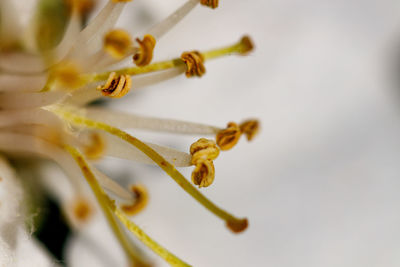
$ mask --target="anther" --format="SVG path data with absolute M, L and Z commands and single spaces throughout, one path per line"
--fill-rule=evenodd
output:
M 93 9 L 95 6 L 95 1 L 93 0 L 66 0 L 66 4 L 70 7 L 71 11 L 75 9 L 78 13 L 79 14 L 85 16 L 89 14 Z
M 131 216 L 135 215 L 144 209 L 147 205 L 149 199 L 149 195 L 147 189 L 142 185 L 135 185 L 131 187 L 131 191 L 134 193 L 135 201 L 133 204 L 129 205 L 122 205 L 121 208 L 127 215 Z
M 77 197 L 79 198 L 75 199 L 71 206 L 72 210 L 72 216 L 73 214 L 72 220 L 79 225 L 88 221 L 92 215 L 94 211 L 93 208 L 88 200 L 82 197 Z
M 210 160 L 198 160 L 196 164 L 196 166 L 192 173 L 192 181 L 194 184 L 199 186 L 199 188 L 203 187 L 207 187 L 213 183 L 215 176 L 215 170 L 213 162 Z
M 218 2 L 220 1 L 216 0 L 200 0 L 200 2 L 201 4 L 209 7 L 214 9 L 218 7 Z
M 240 41 L 240 52 L 238 52 L 242 55 L 246 55 L 251 52 L 254 48 L 254 45 L 252 41 L 249 36 L 245 35 L 247 36 L 243 36 Z
M 131 77 L 128 75 L 118 75 L 114 72 L 113 72 L 111 73 L 110 73 L 109 77 L 105 85 L 97 87 L 97 90 L 101 90 L 103 95 L 109 97 L 114 98 L 118 98 L 122 97 L 128 93 L 130 89 L 132 84 Z
M 81 86 L 84 82 L 80 75 L 81 71 L 79 67 L 74 63 L 70 62 L 63 62 L 55 66 L 51 71 L 50 78 L 52 78 L 58 82 L 61 86 L 68 88 L 77 88 Z
M 143 40 L 137 39 L 136 40 L 140 47 L 139 48 L 139 52 L 134 55 L 133 58 L 135 64 L 140 67 L 148 65 L 152 61 L 154 48 L 155 48 L 156 42 L 155 38 L 151 35 L 144 35 Z
M 219 150 L 214 141 L 203 138 L 201 138 L 196 142 L 191 145 L 190 149 L 190 153 L 192 156 L 192 164 L 196 164 L 197 161 L 201 159 L 204 160 L 213 160 L 217 158 L 219 154 Z
M 90 144 L 85 147 L 84 150 L 86 156 L 90 159 L 98 159 L 102 157 L 105 151 L 106 144 L 104 139 L 103 138 L 99 133 L 93 132 L 90 136 Z
M 110 54 L 113 58 L 119 59 L 123 58 L 129 52 L 132 47 L 132 41 L 130 36 L 126 31 L 118 29 L 116 29 L 107 33 L 104 38 L 104 50 Z
M 212 160 L 216 159 L 219 154 L 219 150 L 214 141 L 202 138 L 196 142 L 192 144 L 190 148 L 190 152 L 192 156 L 191 163 L 196 166 L 192 173 L 192 182 L 200 187 L 206 187 L 212 184 L 214 180 L 215 176 L 215 170 L 214 165 Z
M 244 218 L 244 219 L 233 221 L 228 221 L 227 220 L 226 225 L 232 232 L 237 233 L 243 232 L 248 226 L 248 222 L 247 218 Z
M 231 149 L 234 145 L 236 145 L 239 140 L 242 133 L 240 127 L 235 123 L 232 122 L 228 123 L 227 128 L 222 130 L 217 133 L 216 138 L 217 145 L 219 146 L 221 150 L 227 150 Z
M 258 134 L 260 128 L 259 121 L 257 120 L 247 120 L 243 122 L 239 125 L 241 132 L 246 135 L 247 140 L 250 141 Z
M 190 52 L 184 52 L 181 56 L 181 58 L 185 63 L 187 67 L 186 75 L 188 78 L 191 77 L 196 76 L 201 77 L 206 71 L 204 64 L 203 65 L 204 60 L 203 56 L 197 51 L 192 51 Z

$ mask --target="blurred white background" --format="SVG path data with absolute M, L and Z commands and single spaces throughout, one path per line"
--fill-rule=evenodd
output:
M 214 184 L 202 191 L 219 205 L 239 216 L 248 216 L 250 223 L 248 230 L 240 235 L 232 235 L 219 220 L 202 208 L 157 168 L 119 161 L 109 163 L 113 176 L 125 179 L 132 177 L 148 186 L 151 196 L 149 208 L 133 219 L 150 235 L 177 255 L 195 266 L 270 266 L 279 267 L 308 266 L 352 266 L 400 266 L 400 260 L 400 138 L 400 85 L 396 83 L 400 62 L 400 2 L 393 0 L 374 1 L 348 0 L 327 1 L 321 0 L 284 1 L 280 0 L 227 1 L 221 0 L 218 10 L 197 7 L 194 12 L 157 44 L 156 59 L 164 59 L 179 56 L 182 51 L 196 49 L 203 50 L 235 42 L 244 34 L 252 35 L 257 49 L 247 57 L 232 57 L 206 63 L 207 73 L 202 79 L 188 79 L 182 77 L 138 91 L 114 104 L 114 108 L 127 110 L 140 114 L 202 122 L 223 126 L 230 120 L 238 121 L 250 117 L 258 117 L 262 122 L 262 132 L 253 142 L 247 143 L 244 139 L 231 151 L 223 153 L 216 162 L 216 179 Z M 184 0 L 136 0 L 130 3 L 118 25 L 133 34 L 144 33 L 147 28 L 176 9 Z M 197 137 L 184 137 L 172 135 L 156 135 L 140 132 L 135 134 L 147 141 L 170 145 L 185 151 Z M 161 266 L 167 265 L 155 256 L 154 260 Z M 189 177 L 190 169 L 183 171 Z

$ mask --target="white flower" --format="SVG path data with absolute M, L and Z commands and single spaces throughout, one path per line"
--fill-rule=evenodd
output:
M 151 63 L 157 41 L 199 4 L 213 8 L 218 7 L 218 0 L 189 0 L 163 21 L 149 29 L 144 36 L 133 39 L 125 30 L 113 28 L 127 1 L 110 0 L 94 18 L 81 30 L 83 24 L 94 3 L 90 0 L 72 0 L 64 1 L 40 0 L 30 25 L 23 28 L 18 13 L 9 0 L 3 0 L 0 5 L 0 151 L 7 153 L 33 157 L 43 157 L 55 161 L 64 170 L 70 181 L 65 185 L 55 179 L 45 182 L 65 210 L 71 224 L 76 229 L 84 229 L 83 225 L 96 217 L 93 212 L 100 207 L 130 263 L 139 266 L 149 266 L 149 261 L 137 247 L 125 234 L 120 222 L 141 241 L 170 264 L 176 266 L 188 265 L 155 242 L 127 217 L 138 213 L 146 206 L 148 199 L 147 189 L 140 185 L 134 185 L 129 191 L 93 166 L 100 157 L 109 156 L 157 165 L 163 170 L 183 189 L 212 213 L 224 221 L 230 230 L 237 233 L 247 228 L 247 218 L 238 218 L 218 207 L 199 192 L 176 168 L 194 166 L 192 182 L 200 187 L 210 186 L 214 180 L 215 170 L 213 162 L 219 155 L 219 150 L 230 150 L 244 133 L 250 141 L 258 131 L 259 125 L 256 120 L 248 120 L 238 124 L 230 122 L 226 128 L 182 121 L 153 118 L 113 111 L 109 109 L 91 107 L 90 103 L 101 98 L 120 98 L 134 90 L 184 74 L 188 77 L 203 76 L 206 71 L 204 61 L 232 54 L 245 55 L 254 48 L 247 35 L 234 45 L 205 52 L 193 51 L 182 53 L 181 57 L 167 61 Z M 7 204 L 0 215 L 0 229 L 8 229 L 1 237 L 2 247 L 12 263 L 18 250 L 18 231 L 26 232 L 23 226 L 25 218 L 18 211 L 23 206 L 21 200 L 23 193 L 12 175 L 5 174 L 0 186 L 3 191 L 2 200 Z M 143 142 L 119 128 L 186 134 L 215 136 L 216 141 L 201 138 L 190 147 L 190 154 L 166 147 Z M 133 64 L 125 61 L 132 57 L 136 65 L 117 69 L 116 64 Z M 86 181 L 95 196 L 87 194 Z M 4 163 L 4 171 L 11 169 Z

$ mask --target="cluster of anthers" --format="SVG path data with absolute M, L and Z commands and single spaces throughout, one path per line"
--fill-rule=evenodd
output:
M 148 203 L 148 193 L 144 185 L 134 185 L 129 191 L 94 167 L 97 159 L 107 156 L 122 158 L 157 165 L 185 191 L 212 213 L 224 221 L 229 229 L 236 233 L 246 230 L 248 223 L 246 218 L 237 218 L 214 204 L 196 189 L 176 168 L 194 166 L 191 182 L 200 187 L 207 187 L 214 181 L 215 171 L 213 162 L 223 150 L 230 150 L 237 142 L 244 133 L 251 141 L 260 128 L 257 120 L 248 120 L 240 124 L 230 123 L 224 128 L 188 122 L 139 116 L 97 107 L 89 106 L 91 102 L 104 97 L 113 98 L 123 97 L 131 90 L 158 83 L 185 73 L 187 77 L 204 75 L 206 61 L 228 55 L 245 55 L 253 49 L 252 41 L 246 36 L 233 45 L 203 52 L 198 51 L 186 52 L 176 59 L 152 63 L 153 54 L 157 41 L 199 4 L 212 8 L 217 8 L 219 0 L 188 0 L 172 14 L 148 30 L 146 35 L 134 39 L 123 29 L 112 29 L 128 0 L 109 0 L 97 15 L 83 27 L 94 4 L 93 0 L 72 0 L 56 1 L 50 6 L 48 1 L 42 0 L 25 36 L 15 13 L 12 0 L 0 0 L 0 151 L 6 153 L 33 154 L 53 160 L 62 167 L 69 178 L 75 193 L 74 200 L 59 198 L 61 207 L 70 207 L 75 220 L 82 221 L 90 219 L 92 205 L 85 195 L 85 178 L 116 237 L 131 263 L 136 266 L 149 266 L 149 261 L 123 232 L 122 224 L 147 246 L 173 266 L 187 266 L 189 265 L 155 242 L 127 217 L 139 213 Z M 201 138 L 190 147 L 190 154 L 166 147 L 143 142 L 120 128 L 214 136 L 215 140 Z M 124 62 L 127 58 L 135 66 L 118 69 L 112 69 L 115 64 Z M 58 12 L 68 10 L 67 23 L 60 23 Z

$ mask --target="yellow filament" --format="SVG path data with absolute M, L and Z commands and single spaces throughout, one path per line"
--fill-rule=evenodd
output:
M 235 232 L 242 231 L 246 229 L 248 223 L 246 218 L 237 218 L 224 210 L 218 207 L 203 195 L 193 186 L 190 183 L 175 167 L 153 149 L 136 138 L 121 130 L 112 126 L 83 117 L 60 108 L 54 108 L 52 111 L 61 116 L 66 120 L 78 126 L 84 126 L 88 128 L 96 129 L 105 131 L 122 139 L 140 150 L 157 164 L 161 168 L 183 189 L 207 209 L 215 215 L 226 222 L 227 227 Z M 232 225 L 236 227 L 235 231 L 231 228 Z
M 185 67 L 185 62 L 180 58 L 175 58 L 175 59 L 153 63 L 142 67 L 132 67 L 111 71 L 96 74 L 92 74 L 87 78 L 93 82 L 97 82 L 107 80 L 110 74 L 114 72 L 117 74 L 123 74 L 132 76 L 137 75 L 160 71 L 177 67 Z M 199 53 L 204 61 L 215 59 L 221 57 L 230 55 L 235 54 L 243 55 L 248 53 L 253 47 L 249 37 L 245 36 L 238 42 L 233 45 L 221 48 Z
M 111 220 L 115 222 L 115 227 L 118 227 L 118 235 L 123 235 L 115 220 L 113 214 L 113 212 L 116 216 L 127 228 L 130 231 L 140 240 L 147 246 L 173 266 L 182 267 L 187 266 L 191 266 L 181 260 L 157 243 L 142 230 L 134 223 L 127 218 L 121 210 L 117 208 L 113 200 L 109 198 L 102 188 L 101 188 L 89 166 L 85 160 L 83 156 L 78 150 L 73 147 L 67 145 L 65 148 L 72 156 L 78 164 L 96 197 L 99 203 L 103 210 L 106 214 L 107 219 Z M 138 259 L 134 262 L 140 266 L 151 266 L 142 261 L 138 261 Z M 120 238 L 127 239 L 123 236 Z
M 131 261 L 139 266 L 150 266 L 143 258 L 143 257 L 138 249 L 134 247 L 124 234 L 123 230 L 119 226 L 110 208 L 110 205 L 105 193 L 100 186 L 92 171 L 81 153 L 75 148 L 65 144 L 64 149 L 71 154 L 71 155 L 77 163 L 93 192 L 96 198 L 98 203 L 102 210 L 110 226 L 125 252 L 130 260 Z

